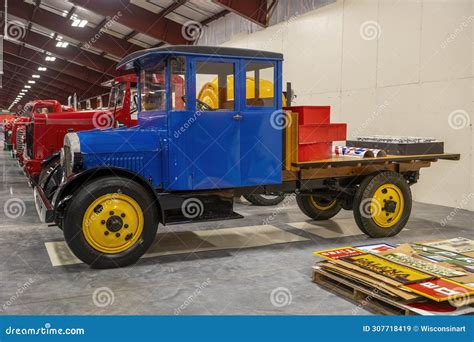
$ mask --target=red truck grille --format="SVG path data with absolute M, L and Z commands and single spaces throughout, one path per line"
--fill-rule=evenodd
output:
M 28 157 L 28 158 L 33 159 L 33 150 L 34 126 L 33 124 L 29 124 L 26 128 L 26 135 L 25 139 L 26 145 L 26 150 L 25 152 Z
M 24 138 L 26 131 L 25 125 L 17 128 L 16 139 L 16 149 L 17 153 L 22 153 L 24 148 Z

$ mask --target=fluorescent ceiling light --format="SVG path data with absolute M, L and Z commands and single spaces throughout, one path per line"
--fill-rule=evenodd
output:
M 28 85 L 27 85 L 26 85 L 23 87 L 28 89 L 32 87 Z
M 38 67 L 38 71 L 45 71 L 48 69 L 45 67 Z
M 31 84 L 35 84 L 35 81 L 33 80 L 28 80 L 28 83 Z
M 88 22 L 87 20 L 82 20 L 75 18 L 72 21 L 71 26 L 75 27 L 79 27 L 82 28 L 86 26 Z
M 64 41 L 59 41 L 56 43 L 56 47 L 65 48 L 67 47 L 69 43 Z
M 51 61 L 52 62 L 56 60 L 56 57 L 52 56 L 46 56 L 45 60 L 47 61 Z
M 40 75 L 36 74 L 34 74 L 33 73 L 32 78 L 40 78 Z

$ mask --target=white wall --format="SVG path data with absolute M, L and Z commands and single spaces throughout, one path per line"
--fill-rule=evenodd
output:
M 435 137 L 445 142 L 445 151 L 462 153 L 462 161 L 440 161 L 433 164 L 431 168 L 422 170 L 420 182 L 412 188 L 416 201 L 474 210 L 473 170 L 474 166 L 472 121 L 473 103 L 473 0 L 341 0 L 261 31 L 235 36 L 223 45 L 283 52 L 284 56 L 284 82 L 291 81 L 298 96 L 296 104 L 332 105 L 332 122 L 348 122 L 348 137 L 369 134 L 407 135 Z

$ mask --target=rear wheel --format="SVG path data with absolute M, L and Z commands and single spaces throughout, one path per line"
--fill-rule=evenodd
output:
M 298 194 L 296 197 L 297 204 L 303 213 L 314 220 L 326 220 L 331 218 L 335 216 L 342 208 L 336 199 L 327 199 L 320 197 L 308 195 Z
M 407 222 L 411 213 L 412 201 L 411 191 L 405 178 L 401 175 L 394 172 L 388 171 L 374 175 L 368 176 L 362 181 L 355 195 L 354 202 L 354 217 L 358 226 L 363 232 L 371 237 L 377 238 L 393 236 L 397 234 L 403 229 Z
M 158 212 L 154 202 L 155 198 L 136 182 L 115 177 L 105 177 L 91 181 L 75 193 L 65 212 L 63 230 L 66 242 L 75 255 L 84 262 L 96 268 L 110 268 L 127 266 L 134 263 L 143 255 L 153 242 L 157 231 L 158 223 Z
M 255 205 L 260 206 L 269 206 L 276 205 L 280 203 L 284 200 L 285 196 L 286 195 L 273 195 L 253 194 L 248 194 L 250 195 L 245 195 L 243 196 L 246 200 Z

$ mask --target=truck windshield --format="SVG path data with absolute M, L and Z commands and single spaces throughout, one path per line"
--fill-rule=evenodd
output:
M 25 117 L 30 117 L 32 112 L 33 107 L 30 105 L 28 106 L 26 106 L 23 111 L 22 110 L 20 116 Z
M 126 87 L 126 83 L 115 83 L 112 88 L 109 99 L 109 103 L 108 108 L 113 108 L 117 107 L 118 108 L 122 107 L 125 94 Z

